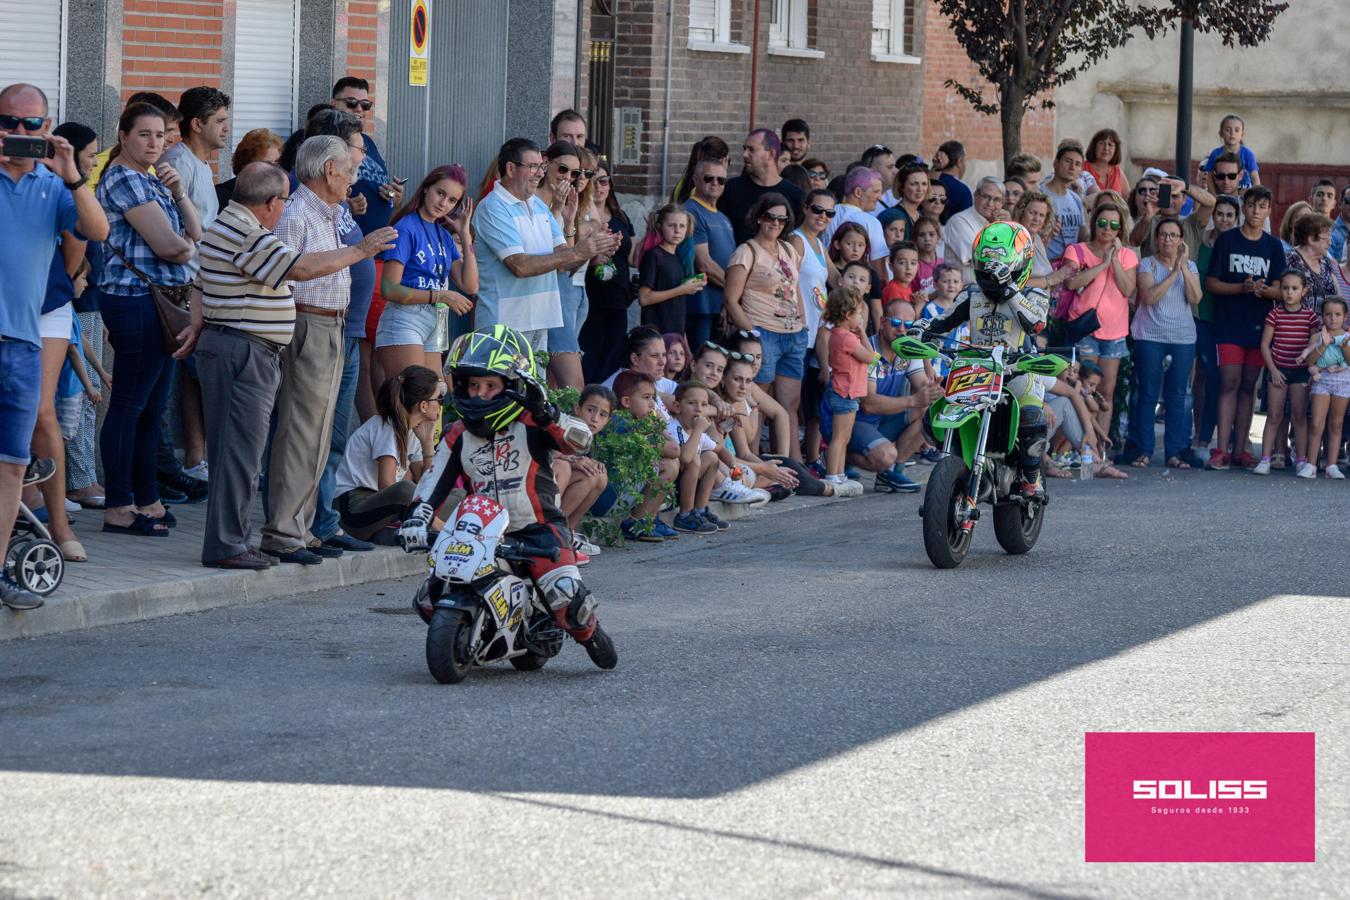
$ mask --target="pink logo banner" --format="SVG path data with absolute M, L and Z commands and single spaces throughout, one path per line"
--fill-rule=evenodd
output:
M 1085 734 L 1085 861 L 1090 862 L 1315 862 L 1315 734 L 1311 732 L 1198 732 L 1192 733 L 1090 732 Z

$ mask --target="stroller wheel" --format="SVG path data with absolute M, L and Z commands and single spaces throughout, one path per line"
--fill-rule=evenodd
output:
M 65 561 L 57 545 L 50 540 L 38 538 L 13 543 L 6 554 L 5 568 L 12 580 L 24 589 L 43 597 L 50 595 L 58 588 L 63 580 Z

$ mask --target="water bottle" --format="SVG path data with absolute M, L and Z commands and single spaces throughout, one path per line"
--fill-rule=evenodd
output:
M 450 310 L 448 305 L 443 303 L 435 303 L 436 316 L 435 337 L 435 348 L 437 352 L 443 352 L 449 349 L 449 332 Z
M 1093 477 L 1093 458 L 1091 452 L 1083 452 L 1080 456 L 1080 473 L 1079 477 L 1081 481 L 1091 480 Z

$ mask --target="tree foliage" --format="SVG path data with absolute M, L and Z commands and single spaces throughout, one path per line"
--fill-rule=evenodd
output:
M 968 84 L 949 79 L 946 83 L 981 113 L 999 115 L 1003 125 L 1005 161 L 1020 151 L 1020 122 L 1026 109 L 1054 106 L 1047 94 L 1089 70 L 1141 32 L 1154 39 L 1190 20 L 1197 32 L 1217 35 L 1227 47 L 1253 47 L 1269 38 L 1275 18 L 1289 6 L 1282 0 L 1163 0 L 1151 3 L 1126 0 L 936 0 L 940 12 L 950 21 L 956 40 L 976 66 L 985 83 Z

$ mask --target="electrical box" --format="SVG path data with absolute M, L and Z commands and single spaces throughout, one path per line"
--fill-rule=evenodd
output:
M 637 107 L 622 107 L 617 110 L 614 145 L 617 158 L 615 163 L 620 166 L 640 166 L 642 162 L 641 142 L 643 129 L 641 109 Z

